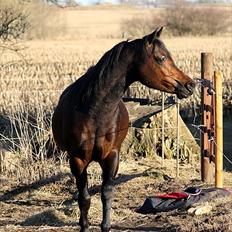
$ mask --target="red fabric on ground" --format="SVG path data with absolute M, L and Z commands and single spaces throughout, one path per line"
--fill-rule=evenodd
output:
M 177 192 L 173 192 L 175 193 L 163 194 L 159 194 L 154 196 L 162 199 L 179 199 L 188 198 L 189 195 L 185 193 Z

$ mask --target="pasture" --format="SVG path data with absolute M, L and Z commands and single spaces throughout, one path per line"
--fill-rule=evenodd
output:
M 69 169 L 67 160 L 64 154 L 57 160 L 46 160 L 46 143 L 51 137 L 51 116 L 60 95 L 66 86 L 74 81 L 87 71 L 89 67 L 95 64 L 104 53 L 117 43 L 123 40 L 120 28 L 122 20 L 139 15 L 145 15 L 149 17 L 151 10 L 125 7 L 99 7 L 94 8 L 62 9 L 61 16 L 66 22 L 66 30 L 56 38 L 41 40 L 24 41 L 21 45 L 25 48 L 18 55 L 10 51 L 5 51 L 0 58 L 0 169 L 1 173 L 0 186 L 0 206 L 1 210 L 0 231 L 77 231 L 78 207 L 76 201 L 76 186 Z M 200 181 L 200 167 L 199 158 L 200 154 L 195 154 L 193 163 L 183 162 L 180 167 L 180 180 L 175 180 L 175 160 L 165 160 L 163 168 L 161 164 L 161 158 L 154 153 L 152 156 L 137 159 L 131 154 L 122 153 L 120 167 L 116 182 L 115 198 L 113 203 L 112 218 L 112 231 L 232 231 L 232 226 L 231 222 L 232 212 L 231 198 L 213 202 L 213 211 L 208 215 L 193 217 L 183 212 L 171 212 L 155 215 L 141 215 L 135 212 L 136 207 L 140 206 L 146 197 L 159 192 L 177 191 L 191 185 L 208 186 Z M 232 107 L 232 44 L 231 37 L 227 35 L 220 35 L 213 37 L 171 37 L 165 36 L 165 29 L 162 38 L 170 51 L 178 67 L 191 77 L 200 78 L 200 53 L 204 51 L 213 53 L 215 69 L 223 71 L 223 89 L 224 107 Z M 92 203 L 90 210 L 91 231 L 100 231 L 98 226 L 101 216 L 100 187 L 101 179 L 100 168 L 94 164 L 89 168 L 89 174 Z M 232 159 L 231 148 L 231 110 L 225 118 L 225 153 Z M 187 111 L 193 104 L 197 109 L 200 105 L 199 86 L 193 96 L 181 102 L 181 108 Z M 143 87 L 139 87 L 134 94 L 138 97 L 148 97 L 148 94 L 160 98 L 160 94 L 155 91 L 151 91 Z M 232 188 L 232 176 L 231 172 L 225 172 L 225 187 Z M 36 158 L 31 154 L 36 153 Z

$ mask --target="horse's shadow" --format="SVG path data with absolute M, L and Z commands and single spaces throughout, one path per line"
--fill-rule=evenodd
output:
M 39 205 L 50 206 L 57 204 L 57 202 L 53 202 L 48 199 L 37 199 L 31 202 L 29 201 L 22 201 L 15 199 L 18 195 L 28 191 L 36 190 L 44 186 L 54 183 L 62 181 L 66 177 L 72 178 L 72 175 L 69 173 L 62 173 L 64 174 L 59 174 L 46 179 L 40 180 L 28 185 L 20 186 L 13 189 L 0 196 L 0 201 L 12 204 L 23 205 Z M 11 223 L 16 225 L 25 226 L 41 226 L 43 225 L 55 227 L 69 226 L 74 227 L 78 226 L 78 222 L 71 222 L 63 221 L 56 212 L 50 209 L 44 210 L 44 211 L 28 217 L 23 221 L 19 223 L 15 222 Z M 147 226 L 143 225 L 134 227 L 125 225 L 112 225 L 112 231 L 136 231 L 134 232 L 143 231 L 152 231 L 156 232 L 161 231 L 164 229 L 158 226 L 148 225 Z M 127 175 L 126 174 L 118 176 L 115 181 L 116 186 L 127 182 L 139 177 L 147 176 L 147 169 L 146 171 L 138 173 Z M 70 205 L 76 202 L 76 193 L 74 194 L 68 187 L 66 190 L 70 192 L 73 196 L 72 198 L 62 202 L 62 205 L 66 207 L 61 210 L 68 209 Z M 92 196 L 100 192 L 101 185 L 97 185 L 90 187 L 89 191 Z M 92 225 L 90 231 L 99 231 L 99 225 Z M 176 231 L 171 229 L 165 228 L 165 232 L 170 231 L 168 232 Z
M 39 213 L 28 218 L 19 224 L 21 226 L 45 226 L 43 225 L 54 227 L 63 227 L 65 226 L 78 227 L 78 223 L 76 222 L 65 222 L 60 219 L 52 210 L 48 210 L 41 213 Z M 160 232 L 164 230 L 164 227 L 154 226 L 142 226 L 144 225 L 134 227 L 130 226 L 118 225 L 112 225 L 112 231 L 133 231 L 137 232 L 146 231 Z M 100 231 L 100 229 L 99 225 L 94 224 L 90 226 L 90 231 Z M 168 227 L 170 228 L 165 228 L 165 232 L 172 232 L 177 231 L 172 227 Z
M 28 227 L 26 226 L 47 226 L 56 227 L 58 228 L 66 226 L 77 227 L 79 226 L 78 222 L 65 222 L 60 219 L 52 210 L 48 210 L 41 213 L 36 214 L 30 217 L 29 217 L 22 222 L 17 225 Z M 115 225 L 112 225 L 112 231 L 116 231 L 114 232 L 121 231 L 133 231 L 137 232 L 148 231 L 159 232 L 163 231 L 168 232 L 172 232 L 177 231 L 175 226 L 176 225 L 169 227 L 165 227 L 149 225 L 145 226 L 146 225 L 136 226 Z M 92 224 L 90 227 L 90 232 L 94 231 L 94 232 L 98 231 L 100 232 L 100 226 L 96 224 Z
M 54 175 L 48 178 L 39 180 L 27 185 L 22 185 L 12 189 L 12 190 L 6 192 L 2 195 L 0 197 L 0 201 L 7 202 L 13 200 L 16 196 L 29 191 L 36 190 L 46 185 L 48 185 L 52 183 L 55 183 L 62 180 L 63 178 L 67 176 L 72 176 L 68 173 L 63 173 L 55 175 Z M 14 201 L 9 203 L 13 203 L 17 204 L 17 201 Z M 21 201 L 19 204 L 23 204 Z
M 40 226 L 44 225 L 48 226 L 57 227 L 67 226 L 67 223 L 66 223 L 60 219 L 55 214 L 52 210 L 47 210 L 40 213 L 34 215 L 25 219 L 24 221 L 19 224 L 22 226 Z M 77 223 L 76 224 L 77 226 Z
M 128 231 L 128 232 L 130 231 L 143 232 L 147 231 L 152 232 L 150 231 L 155 232 L 163 232 L 161 231 L 170 232 L 175 232 L 177 231 L 175 227 L 174 229 L 175 225 L 174 227 L 170 227 L 166 228 L 157 226 L 138 226 L 134 227 L 122 226 L 118 226 L 114 225 L 116 226 L 112 226 L 112 230 L 113 229 L 116 231 Z
M 41 205 L 41 203 L 45 205 L 52 205 L 52 201 L 48 200 L 50 199 L 45 200 L 23 201 L 18 201 L 14 198 L 21 194 L 29 191 L 36 190 L 37 190 L 46 185 L 53 183 L 59 182 L 63 179 L 68 176 L 72 179 L 72 175 L 69 173 L 61 173 L 48 178 L 36 181 L 30 184 L 26 185 L 19 186 L 11 190 L 6 192 L 2 195 L 0 197 L 0 201 L 7 203 L 11 203 L 21 205 L 37 205 L 35 204 Z M 139 173 L 128 175 L 121 175 L 117 177 L 115 181 L 115 185 L 119 185 L 123 183 L 125 183 L 135 178 L 148 175 L 144 172 L 140 173 Z M 100 192 L 101 186 L 102 185 L 95 185 L 91 187 L 90 186 L 89 191 L 91 196 L 92 196 Z M 73 196 L 72 198 L 63 202 L 64 205 L 68 205 L 73 203 L 72 202 L 76 200 L 76 194 L 67 189 L 66 190 L 70 192 Z

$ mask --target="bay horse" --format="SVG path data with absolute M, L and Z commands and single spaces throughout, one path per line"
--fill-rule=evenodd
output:
M 103 219 L 101 225 L 101 232 L 109 232 L 111 227 L 110 220 L 110 215 L 113 193 L 113 181 L 118 170 L 119 162 L 119 151 L 122 143 L 127 133 L 129 125 L 129 119 L 127 110 L 122 100 L 123 94 L 132 83 L 138 81 L 150 88 L 157 89 L 166 92 L 176 94 L 179 99 L 189 97 L 193 93 L 194 83 L 189 77 L 176 67 L 172 58 L 164 44 L 159 38 L 163 28 L 160 28 L 140 39 L 136 39 L 132 41 L 125 41 L 121 42 L 105 53 L 95 66 L 91 67 L 85 74 L 65 89 L 60 98 L 52 119 L 52 128 L 55 141 L 58 147 L 62 150 L 67 151 L 69 158 L 71 171 L 76 179 L 78 194 L 78 201 L 80 212 L 80 216 L 79 223 L 81 228 L 81 232 L 89 232 L 88 211 L 90 207 L 90 196 L 88 191 L 87 172 L 87 168 L 91 161 L 95 161 L 99 163 L 102 169 L 103 177 L 103 181 L 101 189 L 101 197 L 103 208 Z

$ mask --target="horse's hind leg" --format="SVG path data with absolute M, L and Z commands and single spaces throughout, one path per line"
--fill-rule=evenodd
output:
M 103 218 L 102 222 L 101 227 L 102 232 L 106 232 L 110 231 L 111 226 L 110 219 L 110 213 L 113 197 L 113 181 L 118 170 L 119 157 L 118 156 L 118 151 L 112 151 L 107 157 L 104 161 L 101 162 L 101 166 L 103 171 L 103 180 L 101 192 L 101 198 L 103 206 Z
M 80 159 L 75 157 L 73 159 L 71 156 L 70 161 L 70 167 L 72 172 L 76 179 L 76 182 L 78 190 L 78 201 L 80 212 L 80 216 L 79 223 L 81 228 L 81 232 L 89 232 L 89 228 L 88 213 L 90 206 L 90 196 L 88 190 L 87 172 L 86 167 L 87 169 L 87 165 Z

